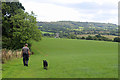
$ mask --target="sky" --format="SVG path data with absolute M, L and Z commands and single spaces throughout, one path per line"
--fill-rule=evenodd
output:
M 38 21 L 48 22 L 59 21 L 71 21 L 88 22 L 92 22 L 109 23 L 118 24 L 118 4 L 119 0 L 19 0 L 25 8 L 25 11 L 29 13 L 32 11 L 35 13 L 37 20 Z

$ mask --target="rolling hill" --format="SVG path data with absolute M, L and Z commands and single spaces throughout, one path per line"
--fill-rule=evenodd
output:
M 73 32 L 77 35 L 78 34 L 104 34 L 108 35 L 106 34 L 113 35 L 119 35 L 117 34 L 118 32 L 118 26 L 116 24 L 108 23 L 103 23 L 89 22 L 82 22 L 68 21 L 58 21 L 56 22 L 39 22 L 36 24 L 40 27 L 37 28 L 40 29 L 40 30 L 45 32 L 60 33 L 69 33 Z

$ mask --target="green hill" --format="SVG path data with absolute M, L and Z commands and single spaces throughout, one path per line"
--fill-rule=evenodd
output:
M 59 33 L 73 33 L 77 35 L 82 34 L 95 34 L 110 35 L 118 35 L 118 26 L 116 24 L 108 23 L 103 23 L 89 22 L 82 22 L 68 21 L 60 21 L 56 22 L 38 22 L 37 26 L 38 25 L 39 27 L 38 28 L 42 31 L 46 32 Z
M 61 27 L 72 28 L 70 29 L 75 28 L 83 27 L 85 28 L 92 27 L 96 27 L 94 28 L 100 27 L 104 29 L 105 28 L 109 28 L 107 29 L 112 28 L 114 28 L 119 27 L 115 24 L 109 23 L 104 23 L 90 22 L 82 22 L 68 21 L 59 21 L 57 22 L 38 22 L 38 25 L 41 26 L 46 26 L 44 25 L 48 26 L 48 25 L 52 27 L 52 26 Z

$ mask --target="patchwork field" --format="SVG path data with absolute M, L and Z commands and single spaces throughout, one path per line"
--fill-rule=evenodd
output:
M 22 63 L 22 59 L 23 58 L 19 59 L 12 60 L 3 65 L 3 75 L 2 73 L 3 78 L 117 78 L 118 76 L 118 43 L 114 42 L 96 41 L 88 40 L 84 40 L 66 39 L 60 39 L 48 38 L 44 38 L 42 41 L 38 42 L 33 41 L 32 48 L 32 49 L 35 54 L 31 56 L 29 61 L 29 65 L 28 67 L 24 67 Z M 49 65 L 48 70 L 44 70 L 42 65 L 42 61 L 45 59 L 47 60 Z

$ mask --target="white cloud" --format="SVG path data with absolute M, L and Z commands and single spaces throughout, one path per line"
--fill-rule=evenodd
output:
M 33 3 L 30 2 L 25 4 L 25 9 L 26 7 L 27 12 L 33 11 L 37 16 L 37 19 L 40 20 L 46 21 L 50 21 L 63 20 L 61 19 L 66 20 L 66 19 L 69 20 L 74 19 L 72 20 L 76 19 L 77 19 L 77 18 L 80 14 L 76 11 L 74 9 L 65 7 L 59 6 L 53 4 L 43 3 L 37 3 L 33 2 L 35 3 L 31 2 Z M 31 5 L 32 3 L 32 6 L 27 6 L 30 5 Z

